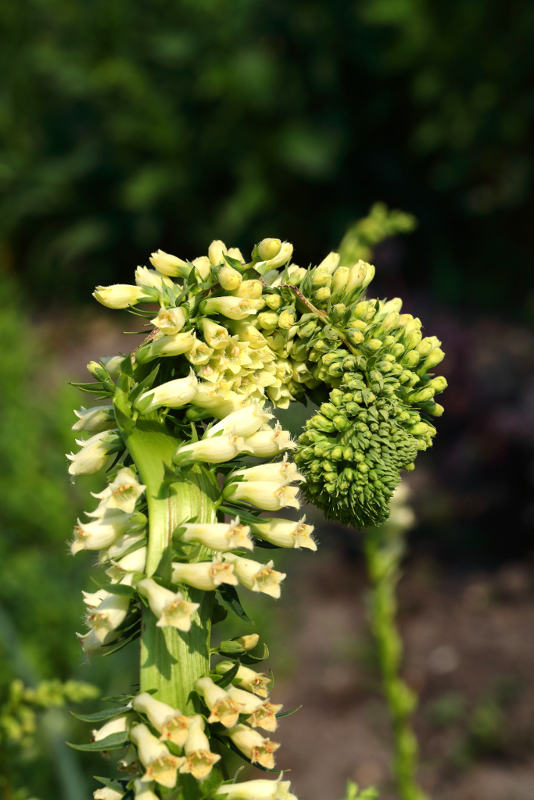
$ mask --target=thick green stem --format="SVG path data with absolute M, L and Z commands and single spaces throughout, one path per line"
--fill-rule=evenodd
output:
M 364 548 L 369 577 L 371 582 L 370 603 L 371 627 L 376 640 L 384 694 L 387 702 L 393 732 L 395 753 L 394 766 L 396 781 L 400 800 L 427 800 L 427 796 L 419 787 L 416 780 L 418 748 L 416 738 L 410 724 L 410 718 L 416 706 L 416 697 L 400 676 L 402 656 L 402 641 L 396 626 L 396 588 L 399 578 L 399 567 L 404 549 L 404 540 L 402 532 L 386 523 L 383 527 L 370 529 L 365 533 Z
M 168 548 L 173 532 L 179 523 L 192 518 L 208 523 L 215 519 L 214 503 L 219 493 L 215 480 L 208 470 L 199 466 L 190 469 L 178 480 L 169 481 L 165 466 L 170 466 L 179 441 L 162 425 L 155 422 L 138 423 L 126 437 L 126 444 L 138 470 L 141 481 L 146 485 L 149 525 L 146 573 L 150 576 L 156 574 L 166 581 L 170 578 L 171 562 Z M 191 692 L 197 679 L 209 672 L 209 654 L 212 608 L 211 593 L 180 586 L 180 590 L 186 599 L 201 604 L 190 631 L 185 634 L 169 626 L 163 629 L 156 626 L 156 619 L 148 608 L 143 611 L 141 643 L 141 665 L 140 687 L 142 691 L 154 691 L 157 698 L 178 708 L 186 714 L 195 713 Z

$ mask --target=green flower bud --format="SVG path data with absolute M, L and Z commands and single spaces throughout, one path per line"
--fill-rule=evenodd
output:
M 437 347 L 432 350 L 423 363 L 422 367 L 425 371 L 433 369 L 436 366 L 444 359 L 445 355 L 444 351 L 441 348 Z
M 271 310 L 276 311 L 281 307 L 283 301 L 279 294 L 270 294 L 265 297 L 266 304 Z
M 273 312 L 262 312 L 257 315 L 257 320 L 259 328 L 266 331 L 271 331 L 275 330 L 278 325 L 278 315 Z
M 219 270 L 218 279 L 221 286 L 225 291 L 232 292 L 238 290 L 242 282 L 242 277 L 239 271 L 229 266 L 225 265 Z
M 287 309 L 280 313 L 278 320 L 278 326 L 284 330 L 288 330 L 295 324 L 296 318 L 294 313 L 291 310 Z
M 260 260 L 269 260 L 275 257 L 280 251 L 282 243 L 280 239 L 276 238 L 264 238 L 257 246 L 257 253 Z

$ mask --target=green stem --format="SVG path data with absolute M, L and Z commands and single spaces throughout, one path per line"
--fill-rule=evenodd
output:
M 146 571 L 148 576 L 156 575 L 165 580 L 169 580 L 171 571 L 169 544 L 173 533 L 179 523 L 194 517 L 200 522 L 210 522 L 215 520 L 214 504 L 220 492 L 212 473 L 202 466 L 190 467 L 179 480 L 167 480 L 166 467 L 172 466 L 172 456 L 180 442 L 164 426 L 156 422 L 138 422 L 135 428 L 125 435 L 126 444 L 138 470 L 141 481 L 146 486 L 149 526 Z M 192 691 L 196 680 L 210 672 L 210 641 L 213 594 L 180 586 L 184 599 L 201 604 L 190 631 L 186 634 L 169 627 L 163 629 L 156 626 L 156 619 L 149 609 L 143 609 L 140 662 L 140 690 L 153 692 L 157 698 L 179 709 L 186 714 L 195 713 Z M 194 781 L 184 781 L 185 797 L 195 797 Z M 196 561 L 202 558 L 201 550 L 196 555 Z
M 391 722 L 394 740 L 394 770 L 400 800 L 427 800 L 427 796 L 419 787 L 416 779 L 418 755 L 418 744 L 409 720 L 416 706 L 416 697 L 400 676 L 402 657 L 402 641 L 396 626 L 396 588 L 400 576 L 399 567 L 404 550 L 404 533 L 387 524 L 365 531 L 364 548 L 369 578 L 371 583 L 370 602 L 371 627 L 376 640 L 383 687 Z

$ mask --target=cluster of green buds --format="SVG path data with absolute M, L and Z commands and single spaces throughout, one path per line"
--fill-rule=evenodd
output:
M 299 510 L 299 484 L 314 503 L 339 520 L 362 526 L 383 519 L 402 469 L 409 469 L 418 451 L 429 446 L 435 431 L 427 418 L 442 413 L 433 396 L 445 387 L 445 381 L 430 374 L 443 355 L 436 338 L 422 338 L 420 321 L 401 313 L 401 302 L 363 299 L 375 268 L 363 262 L 344 267 L 334 252 L 311 270 L 292 264 L 293 245 L 267 238 L 254 247 L 248 263 L 239 250 L 214 240 L 206 255 L 187 261 L 159 250 L 150 257 L 152 268 L 137 267 L 134 283 L 97 288 L 93 296 L 106 307 L 128 310 L 145 321 L 144 339 L 132 353 L 89 363 L 92 380 L 77 386 L 98 396 L 100 404 L 77 411 L 78 452 L 69 455 L 72 477 L 107 470 L 107 486 L 96 495 L 97 507 L 75 526 L 71 551 L 96 550 L 105 576 L 96 591 L 84 593 L 88 630 L 79 636 L 84 651 L 109 653 L 141 637 L 140 692 L 124 698 L 122 705 L 90 718 L 106 722 L 82 748 L 122 751 L 117 766 L 127 774 L 95 791 L 95 800 L 222 798 L 241 800 L 294 800 L 287 781 L 277 778 L 230 783 L 224 769 L 231 750 L 262 769 L 273 770 L 277 743 L 267 736 L 276 729 L 280 708 L 267 697 L 268 678 L 253 667 L 268 654 L 255 633 L 212 646 L 210 628 L 230 610 L 246 619 L 237 591 L 240 587 L 278 599 L 285 576 L 272 562 L 248 557 L 255 548 L 316 548 L 311 527 L 302 519 L 276 515 L 286 508 Z M 282 408 L 311 394 L 322 403 L 296 444 L 274 418 L 269 405 Z M 287 457 L 296 448 L 294 463 Z

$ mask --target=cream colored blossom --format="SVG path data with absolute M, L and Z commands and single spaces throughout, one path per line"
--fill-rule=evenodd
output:
M 277 518 L 259 519 L 255 521 L 252 527 L 254 533 L 269 542 L 279 547 L 290 548 L 304 548 L 316 551 L 317 546 L 311 535 L 314 529 L 312 525 L 306 524 L 304 516 L 299 522 Z
M 285 430 L 278 424 L 274 427 L 258 431 L 250 436 L 247 437 L 246 442 L 254 456 L 269 458 L 274 457 L 288 449 L 293 449 L 297 446 L 291 439 L 289 432 Z
M 136 744 L 140 760 L 146 770 L 141 779 L 145 781 L 153 781 L 168 788 L 172 788 L 176 785 L 177 771 L 185 759 L 171 754 L 165 745 L 152 735 L 146 725 L 140 723 L 131 729 L 131 739 Z
M 169 741 L 180 747 L 184 745 L 187 738 L 188 729 L 192 718 L 182 714 L 180 710 L 158 700 L 148 693 L 144 692 L 133 699 L 133 708 L 138 711 L 146 715 L 152 726 L 161 734 L 159 738 L 163 741 Z
M 152 578 L 145 578 L 138 582 L 137 587 L 138 591 L 148 599 L 151 610 L 158 619 L 157 627 L 173 627 L 185 632 L 190 630 L 193 616 L 199 608 L 199 604 L 187 601 L 180 592 L 173 592 L 159 585 Z
M 123 467 L 118 471 L 116 476 L 113 480 L 102 492 L 92 494 L 94 497 L 100 500 L 99 506 L 95 512 L 91 512 L 89 516 L 97 517 L 101 516 L 102 512 L 108 509 L 118 509 L 128 513 L 133 513 L 137 501 L 145 491 L 146 487 L 138 482 L 136 477 L 132 469 L 128 467 Z
M 197 380 L 192 369 L 187 377 L 175 379 L 159 385 L 152 389 L 140 395 L 135 404 L 137 408 L 141 410 L 145 414 L 161 407 L 178 408 L 190 403 L 194 397 L 197 389 Z
M 237 585 L 238 581 L 233 572 L 233 566 L 229 563 L 218 560 L 214 560 L 209 562 L 185 563 L 172 562 L 172 581 L 176 583 L 180 582 L 190 586 L 196 588 L 206 591 L 212 591 L 223 583 L 233 585 Z
M 180 307 L 173 307 L 175 308 L 161 309 L 157 316 L 151 319 L 151 324 L 158 328 L 162 333 L 168 336 L 174 336 L 180 332 L 184 326 L 186 321 L 186 316 L 184 310 Z
M 239 724 L 228 731 L 228 734 L 234 744 L 253 764 L 257 763 L 268 769 L 273 769 L 275 765 L 273 753 L 280 747 L 280 744 L 262 736 L 259 732 L 243 724 Z
M 117 451 L 122 441 L 118 431 L 112 430 L 106 430 L 95 434 L 86 440 L 76 440 L 76 443 L 82 448 L 76 453 L 67 454 L 67 457 L 71 462 L 67 471 L 73 476 L 94 474 L 105 467 L 109 462 L 111 454 Z
M 297 497 L 298 493 L 298 487 L 277 484 L 273 481 L 243 481 L 239 483 L 230 483 L 225 485 L 223 492 L 224 497 L 233 501 L 245 501 L 263 510 L 276 511 L 289 506 L 299 509 L 300 505 Z
M 232 460 L 241 452 L 251 452 L 244 438 L 236 434 L 228 434 L 204 439 L 181 446 L 177 450 L 173 459 L 177 463 L 188 461 L 198 461 L 208 463 L 221 463 Z
M 124 309 L 142 302 L 150 301 L 153 299 L 151 294 L 146 292 L 142 287 L 125 284 L 116 284 L 107 286 L 96 286 L 93 296 L 98 302 L 107 307 L 113 309 Z
M 229 523 L 193 523 L 184 525 L 184 531 L 181 537 L 184 541 L 200 543 L 213 550 L 220 551 L 224 551 L 242 548 L 253 550 L 253 543 L 249 535 L 250 530 L 248 526 L 240 524 L 239 518 L 237 518 Z
M 72 426 L 72 430 L 77 431 L 83 431 L 90 434 L 99 433 L 114 428 L 116 425 L 112 405 L 102 405 L 89 408 L 82 407 L 74 412 L 78 419 L 76 423 Z
M 180 768 L 180 772 L 190 774 L 198 780 L 205 780 L 209 775 L 212 769 L 213 765 L 221 759 L 220 755 L 210 751 L 209 741 L 204 732 L 204 722 L 200 716 L 196 716 L 191 718 L 191 723 L 189 727 L 188 736 L 184 745 L 185 759 Z
M 166 276 L 173 277 L 184 274 L 188 267 L 187 263 L 181 259 L 162 250 L 158 249 L 157 251 L 152 253 L 149 260 L 153 267 L 161 274 Z
M 197 680 L 195 686 L 197 690 L 202 696 L 206 704 L 210 711 L 210 715 L 208 719 L 209 723 L 219 722 L 224 726 L 228 728 L 233 727 L 238 721 L 241 706 L 223 689 L 214 683 L 212 679 L 206 676 Z
M 223 558 L 233 565 L 235 574 L 241 584 L 252 591 L 265 593 L 277 600 L 281 595 L 280 584 L 285 578 L 285 574 L 273 569 L 273 561 L 263 564 L 254 560 L 241 557 L 231 553 L 226 553 Z

